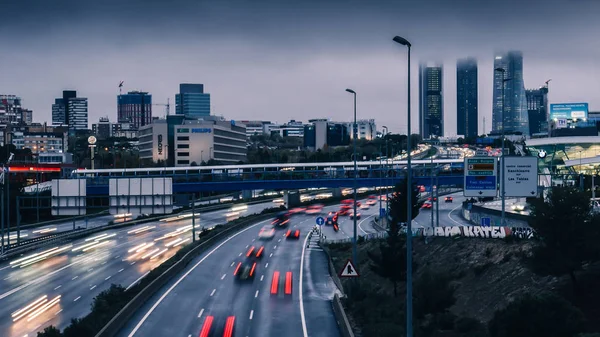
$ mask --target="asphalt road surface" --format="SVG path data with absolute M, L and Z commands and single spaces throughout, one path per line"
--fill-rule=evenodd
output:
M 300 230 L 299 240 L 285 239 L 286 229 L 278 229 L 273 239 L 264 241 L 258 239 L 259 229 L 269 224 L 270 219 L 254 225 L 223 240 L 212 249 L 198 256 L 187 269 L 175 278 L 153 297 L 130 321 L 118 336 L 199 336 L 210 324 L 210 332 L 219 336 L 224 335 L 228 320 L 233 322 L 233 331 L 236 336 L 340 336 L 330 303 L 336 289 L 328 273 L 326 255 L 316 244 L 316 234 L 309 243 L 308 236 L 318 216 L 326 216 L 328 212 L 339 209 L 339 205 L 324 207 L 322 214 L 311 215 L 299 214 L 293 216 L 288 227 L 291 231 Z M 248 250 L 253 246 L 264 246 L 264 255 L 257 263 L 253 280 L 241 281 L 234 279 L 234 273 L 239 262 L 244 260 Z M 340 231 L 335 233 L 331 227 L 323 228 L 329 235 L 345 238 L 352 234 L 353 221 L 343 216 L 340 220 Z M 363 210 L 362 221 L 366 221 L 374 210 Z M 373 231 L 372 227 L 364 230 Z
M 46 247 L 42 250 L 30 252 L 23 257 L 0 263 L 0 336 L 35 336 L 36 332 L 51 324 L 63 328 L 69 324 L 72 318 L 85 316 L 90 310 L 90 305 L 94 297 L 113 283 L 127 287 L 135 283 L 144 275 L 174 254 L 184 245 L 191 241 L 191 218 L 167 222 L 159 221 L 98 233 L 90 237 L 55 247 Z M 197 218 L 196 226 L 209 228 L 215 225 L 224 223 L 232 218 L 231 209 L 202 213 Z M 272 201 L 248 206 L 247 210 L 239 210 L 239 216 L 260 212 L 263 208 L 273 207 Z M 18 311 L 47 295 L 44 303 L 39 306 L 33 305 L 34 310 Z

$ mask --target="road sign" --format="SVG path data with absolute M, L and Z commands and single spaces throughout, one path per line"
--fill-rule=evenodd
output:
M 357 270 L 353 264 L 349 258 L 343 269 L 340 271 L 339 276 L 342 277 L 358 277 L 360 276 Z
M 380 213 L 380 217 L 385 217 L 386 213 L 386 209 L 384 208 L 380 208 L 380 212 L 378 213 Z
M 533 197 L 537 196 L 538 178 L 538 159 L 532 156 L 530 157 L 514 156 L 508 157 L 505 157 L 505 166 L 504 170 L 506 175 L 505 178 L 505 197 Z
M 317 217 L 316 220 L 316 224 L 320 226 L 322 226 L 325 222 L 325 221 L 323 217 Z
M 487 227 L 491 226 L 491 218 L 481 218 L 481 226 Z
M 497 194 L 497 160 L 493 157 L 472 157 L 470 158 L 465 158 L 464 183 L 464 197 L 495 197 Z

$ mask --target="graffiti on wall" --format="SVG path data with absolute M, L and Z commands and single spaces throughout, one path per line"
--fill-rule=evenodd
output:
M 492 226 L 448 226 L 450 227 L 420 228 L 413 228 L 413 236 L 426 236 L 449 237 L 460 236 L 478 238 L 504 238 L 508 236 L 515 236 L 522 239 L 530 239 L 534 238 L 534 231 L 530 228 L 506 227 Z

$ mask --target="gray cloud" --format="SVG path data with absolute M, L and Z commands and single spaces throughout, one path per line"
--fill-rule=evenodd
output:
M 455 64 L 457 57 L 472 56 L 478 57 L 480 68 L 480 126 L 484 115 L 491 126 L 491 93 L 493 52 L 519 48 L 525 55 L 525 82 L 528 87 L 537 87 L 551 77 L 551 101 L 589 101 L 592 108 L 600 109 L 599 87 L 600 25 L 596 18 L 600 8 L 600 1 L 536 0 L 479 1 L 475 0 L 355 1 L 346 0 L 322 1 L 159 1 L 45 1 L 21 0 L 0 5 L 5 15 L 0 23 L 2 78 L 0 92 L 19 94 L 34 112 L 35 120 L 49 120 L 52 100 L 64 89 L 72 88 L 90 99 L 90 123 L 105 115 L 115 119 L 117 82 L 124 79 L 126 90 L 141 89 L 152 92 L 155 102 L 164 103 L 170 96 L 172 104 L 180 82 L 200 82 L 211 94 L 215 112 L 235 119 L 300 120 L 324 116 L 339 120 L 349 118 L 351 100 L 343 89 L 353 86 L 359 93 L 359 116 L 375 118 L 395 131 L 406 130 L 406 51 L 390 40 L 395 35 L 402 35 L 413 42 L 412 94 L 415 131 L 418 106 L 417 65 L 420 60 L 443 60 L 445 68 L 444 90 L 446 130 L 452 134 L 455 129 Z M 156 106 L 154 115 L 163 115 L 163 108 Z

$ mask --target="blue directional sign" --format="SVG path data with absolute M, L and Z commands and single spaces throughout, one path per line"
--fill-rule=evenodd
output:
M 384 208 L 380 208 L 380 217 L 384 217 L 386 214 L 386 209 Z
M 497 159 L 494 157 L 471 157 L 469 158 L 465 158 L 464 181 L 464 196 L 469 197 L 495 197 L 497 194 Z
M 316 220 L 316 224 L 320 226 L 321 226 L 325 223 L 325 219 L 322 217 L 317 217 Z
M 491 226 L 491 218 L 485 217 L 483 218 L 481 218 L 481 226 L 487 227 Z

